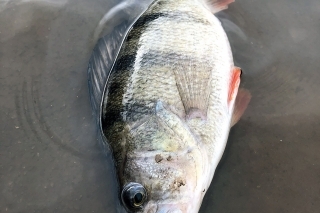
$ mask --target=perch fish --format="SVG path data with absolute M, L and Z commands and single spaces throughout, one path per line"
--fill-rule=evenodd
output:
M 105 144 L 111 148 L 116 169 L 119 186 L 119 199 L 127 212 L 150 213 L 198 213 L 204 196 L 211 182 L 226 145 L 230 129 L 240 118 L 249 103 L 251 96 L 247 90 L 239 89 L 241 69 L 234 65 L 231 49 L 227 36 L 220 22 L 213 14 L 226 8 L 232 0 L 155 0 L 134 23 L 123 38 L 122 45 L 118 52 L 113 48 L 107 47 L 106 39 L 100 40 L 89 63 L 89 83 L 93 104 L 99 118 L 99 124 Z M 111 55 L 117 59 L 110 65 Z

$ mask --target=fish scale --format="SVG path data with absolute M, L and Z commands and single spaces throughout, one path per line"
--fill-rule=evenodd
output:
M 208 154 L 216 158 L 220 157 L 214 155 L 215 141 L 213 138 L 221 138 L 221 136 L 227 134 L 223 132 L 221 127 L 228 125 L 230 121 L 221 119 L 220 127 L 209 123 L 220 114 L 225 114 L 226 104 L 220 104 L 222 96 L 215 95 L 215 93 L 221 94 L 221 90 L 225 89 L 225 93 L 227 93 L 229 79 L 225 77 L 231 72 L 232 62 L 231 55 L 227 41 L 224 44 L 225 46 L 214 43 L 215 39 L 219 40 L 219 36 L 226 39 L 223 29 L 220 31 L 220 35 L 212 28 L 208 28 L 208 23 L 221 24 L 217 21 L 207 20 L 203 17 L 200 22 L 198 17 L 193 17 L 194 23 L 190 26 L 191 13 L 188 20 L 187 18 L 175 19 L 162 15 L 152 16 L 152 20 L 137 22 L 133 29 L 138 28 L 142 31 L 141 36 L 131 40 L 128 45 L 125 41 L 123 50 L 120 53 L 120 62 L 115 64 L 117 74 L 110 76 L 110 88 L 114 84 L 118 85 L 120 81 L 122 86 L 118 90 L 113 88 L 112 91 L 115 95 L 109 94 L 106 109 L 113 109 L 117 108 L 120 112 L 126 105 L 127 114 L 132 114 L 138 118 L 149 116 L 143 108 L 148 108 L 144 104 L 136 105 L 136 102 L 142 102 L 161 100 L 167 104 L 174 106 L 178 110 L 185 109 L 182 98 L 190 99 L 184 103 L 187 104 L 195 96 L 202 96 L 207 93 L 211 93 L 210 97 L 211 101 L 216 103 L 215 107 L 208 107 L 208 123 L 200 128 L 198 120 L 192 120 L 189 124 L 195 135 L 201 137 L 203 144 L 207 144 L 210 151 Z M 186 5 L 181 5 L 184 1 L 166 1 L 166 4 L 158 4 L 150 12 L 163 14 L 173 12 L 177 14 L 187 11 L 178 8 L 186 8 Z M 177 76 L 180 77 L 178 72 L 186 74 L 186 81 L 180 80 L 181 84 L 185 84 L 186 91 L 179 92 L 177 85 Z M 122 132 L 113 127 L 125 128 L 125 121 L 121 121 L 122 125 L 115 125 L 106 132 L 107 136 L 115 132 Z M 208 77 L 215 79 L 217 83 L 206 88 L 206 81 Z M 142 62 L 147 55 L 153 53 L 155 60 L 146 59 L 144 64 Z M 189 60 L 180 60 L 180 58 L 188 58 L 196 64 L 190 68 Z M 130 59 L 135 58 L 134 60 L 124 63 L 121 59 L 122 56 Z M 130 152 L 135 147 L 126 145 L 126 152 Z M 199 81 L 195 82 L 189 81 L 193 77 L 198 77 Z M 139 19 L 143 20 L 145 16 L 150 19 L 148 12 Z M 179 55 L 177 57 L 164 57 L 171 54 Z M 111 143 L 118 140 L 110 140 L 112 147 L 119 146 Z M 135 52 L 134 57 L 127 57 L 133 52 Z M 122 165 L 121 158 L 115 160 Z M 193 4 L 191 4 L 188 11 L 192 11 Z M 204 78 L 198 74 L 204 71 Z M 106 111 L 105 115 L 108 116 L 108 112 L 113 112 L 114 110 Z M 190 83 L 196 84 L 190 89 Z M 219 64 L 209 62 L 214 62 L 219 59 Z M 214 72 L 213 68 L 219 70 L 219 72 Z M 124 147 L 119 149 L 122 154 Z M 157 58 L 161 63 L 155 63 Z M 205 65 L 201 61 L 208 61 Z M 203 95 L 202 89 L 207 91 Z M 155 37 L 158 32 L 161 36 Z M 209 142 L 203 140 L 210 138 Z M 130 119 L 127 115 L 126 119 L 130 121 Z M 216 105 L 221 107 L 218 110 Z M 174 32 L 171 27 L 175 27 Z M 218 50 L 218 54 L 213 53 Z M 134 114 L 129 112 L 134 110 Z M 209 136 L 203 138 L 202 135 Z M 199 40 L 201 34 L 202 40 Z M 113 148 L 115 151 L 119 148 Z M 154 104 L 150 109 L 154 108 Z M 166 6 L 171 8 L 164 8 Z
M 218 19 L 210 12 L 209 7 L 215 12 L 225 7 L 229 0 L 215 0 L 211 6 L 201 0 L 156 0 L 137 20 L 132 26 L 125 39 L 108 77 L 103 95 L 101 115 L 101 127 L 106 143 L 110 145 L 114 158 L 121 191 L 133 182 L 143 185 L 147 192 L 147 202 L 132 212 L 159 213 L 176 212 L 195 213 L 199 210 L 203 197 L 209 186 L 226 144 L 230 127 L 237 121 L 244 111 L 250 99 L 249 95 L 245 92 L 241 97 L 240 106 L 236 108 L 237 115 L 232 120 L 232 116 L 236 103 L 236 97 L 240 80 L 240 69 L 234 67 L 231 49 L 226 35 Z M 99 71 L 89 64 L 90 76 Z M 126 209 L 131 211 L 124 202 Z

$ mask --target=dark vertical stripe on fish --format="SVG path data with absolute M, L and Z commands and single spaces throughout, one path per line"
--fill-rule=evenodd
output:
M 116 62 L 114 67 L 114 71 L 117 72 L 125 70 L 129 68 L 133 65 L 135 59 L 135 55 L 123 55 L 123 56 L 119 58 Z
M 133 102 L 127 104 L 125 107 L 125 111 L 127 112 L 126 117 L 126 121 L 136 121 L 142 118 L 143 116 L 148 115 L 155 114 L 155 106 L 156 100 L 153 100 L 153 103 L 150 103 L 151 100 L 138 100 L 138 99 Z
M 121 112 L 123 107 L 122 104 L 122 100 L 125 87 L 126 88 L 127 84 L 130 74 L 130 70 L 131 70 L 135 59 L 135 55 L 123 55 L 117 60 L 113 69 L 111 77 L 108 83 L 108 87 L 106 96 L 108 97 L 105 110 L 104 118 L 102 121 L 102 125 L 107 128 L 117 122 L 121 121 Z
M 164 22 L 171 21 L 178 22 L 197 23 L 197 24 L 210 25 L 210 23 L 208 20 L 199 18 L 194 14 L 190 13 L 182 13 L 179 11 L 175 11 L 177 12 L 163 13 L 155 13 L 142 16 L 141 16 L 133 26 L 130 33 L 128 35 L 126 39 L 126 41 L 130 41 L 133 39 L 138 39 L 145 31 L 145 30 L 151 23 L 159 18 L 165 18 Z
M 155 20 L 159 18 L 159 17 L 163 17 L 167 15 L 163 13 L 154 13 L 152 14 L 144 15 L 139 18 L 133 26 L 132 29 L 136 29 L 137 28 L 142 27 Z
M 155 13 L 142 16 L 141 16 L 133 26 L 132 29 L 135 29 L 146 25 L 159 18 L 165 18 L 171 20 L 169 19 L 176 21 L 186 22 L 201 23 L 205 25 L 209 25 L 211 23 L 207 20 L 202 18 L 199 18 L 195 15 L 197 14 L 187 13 L 183 13 L 180 11 L 172 12 L 172 11 L 169 13 Z

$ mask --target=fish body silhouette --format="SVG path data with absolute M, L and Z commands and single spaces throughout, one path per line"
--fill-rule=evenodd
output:
M 89 64 L 89 72 L 93 104 L 98 113 L 100 127 L 104 137 L 104 141 L 112 150 L 120 187 L 121 202 L 129 212 L 158 213 L 197 213 L 225 148 L 230 128 L 237 122 L 247 106 L 251 96 L 247 90 L 238 90 L 240 82 L 241 69 L 235 67 L 229 42 L 221 22 L 212 14 L 226 8 L 231 1 L 213 1 L 209 2 L 198 0 L 156 0 L 134 23 L 126 35 L 115 61 L 109 71 L 104 65 L 108 57 L 108 51 L 103 49 L 105 44 L 101 41 Z

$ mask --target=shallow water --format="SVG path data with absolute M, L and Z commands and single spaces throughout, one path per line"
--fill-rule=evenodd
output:
M 0 212 L 116 212 L 118 205 L 113 167 L 110 155 L 105 157 L 98 143 L 95 122 L 91 109 L 87 83 L 87 64 L 96 41 L 93 36 L 100 31 L 97 27 L 101 19 L 118 2 L 98 0 L 91 1 L 77 0 L 42 1 L 0 1 L 0 8 L 0 193 Z M 209 190 L 206 195 L 200 213 L 225 212 L 269 213 L 274 212 L 317 212 L 320 207 L 320 132 L 320 102 L 319 98 L 320 64 L 320 2 L 316 0 L 299 1 L 285 0 L 255 1 L 239 0 L 219 15 L 227 31 L 233 49 L 236 65 L 241 66 L 244 71 L 242 86 L 250 90 L 253 97 L 248 109 L 242 119 L 231 131 L 227 147 Z M 110 31 L 114 23 L 110 21 L 110 26 L 101 30 L 102 34 Z M 137 14 L 130 12 L 130 17 Z M 118 16 L 124 18 L 129 16 Z

